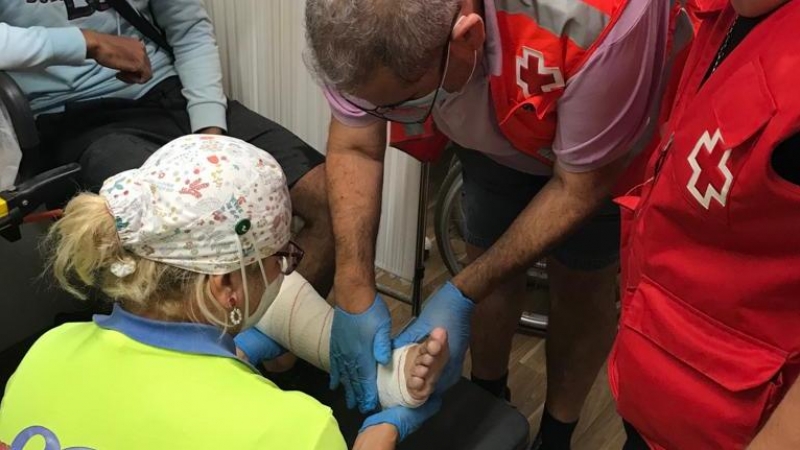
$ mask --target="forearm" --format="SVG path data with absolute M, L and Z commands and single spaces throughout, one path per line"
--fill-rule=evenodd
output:
M 326 165 L 329 204 L 335 242 L 336 271 L 335 275 L 336 301 L 338 306 L 351 313 L 359 313 L 367 309 L 373 301 L 375 292 L 375 275 L 374 268 L 376 240 L 380 216 L 383 173 L 383 149 L 376 146 L 385 144 L 385 127 L 382 135 L 379 131 L 364 149 L 364 145 L 354 145 L 349 136 L 343 137 L 340 129 L 344 126 L 333 122 L 331 128 Z
M 34 27 L 26 28 L 13 27 L 0 22 L 0 70 L 38 70 L 53 65 L 80 65 L 85 61 L 87 52 L 86 43 L 80 29 L 75 27 L 55 28 Z
M 397 428 L 391 424 L 383 423 L 365 429 L 359 434 L 354 445 L 353 450 L 394 450 L 399 437 Z
M 164 28 L 168 40 L 174 51 L 175 60 L 174 64 L 183 85 L 183 94 L 187 100 L 187 108 L 190 118 L 192 131 L 196 132 L 211 127 L 227 130 L 226 115 L 227 101 L 223 91 L 221 62 L 212 24 L 201 0 L 172 0 L 170 1 L 151 1 L 152 10 L 159 24 Z
M 750 445 L 747 450 L 783 450 L 796 449 L 800 448 L 800 383 L 796 381 L 765 425 Z
M 466 296 L 478 303 L 498 285 L 513 275 L 520 273 L 550 251 L 594 213 L 609 198 L 611 187 L 626 163 L 623 158 L 593 172 L 584 174 L 571 174 L 557 168 L 553 177 L 534 198 L 497 242 L 453 279 L 453 284 Z

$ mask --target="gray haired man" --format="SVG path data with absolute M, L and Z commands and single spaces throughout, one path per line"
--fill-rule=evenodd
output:
M 335 295 L 337 303 L 332 341 L 332 385 L 344 383 L 351 403 L 366 411 L 375 407 L 374 362 L 384 363 L 389 347 L 389 314 L 374 284 L 375 243 L 379 214 L 387 121 L 404 124 L 406 130 L 431 131 L 430 116 L 438 130 L 454 143 L 463 167 L 465 232 L 471 264 L 429 299 L 418 322 L 435 325 L 435 315 L 447 310 L 459 317 L 465 334 L 450 340 L 452 364 L 461 365 L 468 340 L 472 351 L 472 380 L 498 396 L 505 396 L 511 343 L 521 311 L 526 267 L 547 255 L 551 287 L 550 327 L 547 343 L 547 400 L 537 445 L 552 449 L 568 447 L 581 407 L 613 341 L 616 321 L 614 304 L 618 253 L 619 216 L 608 200 L 612 186 L 625 166 L 631 148 L 647 124 L 647 115 L 659 91 L 666 54 L 670 5 L 666 0 L 531 0 L 307 0 L 306 19 L 310 66 L 321 82 L 333 111 L 328 144 L 328 186 L 336 249 Z M 370 423 L 388 422 L 412 430 L 422 418 L 379 413 Z M 414 324 L 414 333 L 424 333 L 423 325 Z

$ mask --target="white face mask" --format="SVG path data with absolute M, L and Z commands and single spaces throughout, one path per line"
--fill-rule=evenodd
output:
M 260 302 L 255 312 L 251 315 L 245 311 L 245 319 L 241 329 L 247 329 L 257 324 L 266 313 L 278 295 L 284 278 L 283 273 L 279 273 L 277 277 L 270 283 L 267 278 L 262 261 L 258 262 L 265 286 L 265 289 L 261 297 Z M 249 311 L 249 298 L 246 298 L 246 311 Z M 246 297 L 249 297 L 248 293 L 246 288 Z
M 435 90 L 420 98 L 408 101 L 394 108 L 391 113 L 386 114 L 387 117 L 398 116 L 401 123 L 408 123 L 410 119 L 416 119 L 417 122 L 423 122 L 428 116 L 434 103 L 441 105 L 444 101 L 460 95 L 472 80 L 477 64 L 477 51 L 474 50 L 473 63 L 469 77 L 459 90 L 451 93 L 446 90 L 443 86 L 447 76 L 449 65 L 450 48 L 448 43 L 447 60 L 439 87 Z M 421 118 L 417 118 L 421 113 Z

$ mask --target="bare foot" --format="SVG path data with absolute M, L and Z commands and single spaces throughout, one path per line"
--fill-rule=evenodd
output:
M 262 365 L 265 371 L 269 373 L 282 373 L 292 369 L 297 361 L 297 357 L 291 353 L 288 352 L 272 360 L 263 361 Z
M 435 328 L 424 342 L 410 347 L 406 357 L 404 370 L 406 378 L 406 385 L 411 396 L 418 401 L 425 401 L 434 391 L 438 380 L 449 358 L 449 350 L 446 330 L 442 328 Z

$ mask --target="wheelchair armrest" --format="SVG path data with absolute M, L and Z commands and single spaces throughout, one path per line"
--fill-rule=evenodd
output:
M 20 145 L 23 150 L 35 147 L 39 145 L 39 137 L 34 116 L 27 99 L 24 93 L 14 80 L 6 73 L 0 71 L 0 101 L 5 107 L 8 112 Z
M 12 190 L 0 192 L 0 235 L 13 243 L 20 238 L 19 226 L 23 223 L 25 216 L 29 214 L 47 202 L 59 198 L 70 188 L 81 169 L 80 164 L 72 163 L 42 173 L 26 180 Z

